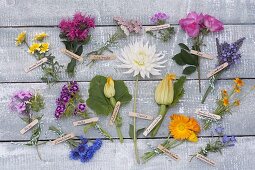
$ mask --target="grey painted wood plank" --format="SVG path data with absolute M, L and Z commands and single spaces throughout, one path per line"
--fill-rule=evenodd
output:
M 62 170 L 69 169 L 75 170 L 82 169 L 86 169 L 90 170 L 94 169 L 113 170 L 149 170 L 158 169 L 162 170 L 175 169 L 182 170 L 186 169 L 193 170 L 202 169 L 209 170 L 213 169 L 224 170 L 243 170 L 252 169 L 255 165 L 254 156 L 255 158 L 255 152 L 254 148 L 255 142 L 254 137 L 238 137 L 236 146 L 224 149 L 223 154 L 215 153 L 209 155 L 209 158 L 216 162 L 216 167 L 213 167 L 195 159 L 189 163 L 190 155 L 195 153 L 211 139 L 200 139 L 199 143 L 185 143 L 174 149 L 173 152 L 179 155 L 181 159 L 178 161 L 170 160 L 162 155 L 157 156 L 145 164 L 139 165 L 135 163 L 134 157 L 132 140 L 127 140 L 122 144 L 111 143 L 108 141 L 104 141 L 101 149 L 96 153 L 91 161 L 87 163 L 82 163 L 78 161 L 73 161 L 68 158 L 69 149 L 67 145 L 61 144 L 54 146 L 50 144 L 44 145 L 39 147 L 40 153 L 45 161 L 39 161 L 35 148 L 24 146 L 19 146 L 9 143 L 0 143 L 0 166 L 5 170 L 28 169 L 49 169 L 53 170 L 64 169 Z M 140 156 L 145 152 L 149 150 L 147 143 L 149 143 L 156 146 L 164 140 L 153 140 L 147 139 L 147 140 L 138 140 L 138 147 L 140 152 Z
M 225 23 L 254 23 L 255 11 L 255 4 L 253 0 L 213 0 L 201 1 L 185 0 L 187 1 L 171 0 L 146 1 L 140 0 L 131 0 L 127 1 L 123 0 L 89 0 L 91 1 L 81 0 L 72 1 L 66 0 L 57 0 L 53 1 L 49 0 L 43 1 L 35 1 L 31 3 L 27 0 L 22 1 L 14 0 L 1 0 L 0 5 L 1 17 L 0 26 L 11 26 L 42 25 L 57 25 L 63 17 L 72 16 L 75 11 L 81 11 L 96 16 L 96 21 L 98 25 L 106 25 L 113 24 L 112 17 L 120 15 L 126 18 L 132 18 L 141 20 L 143 24 L 150 24 L 149 20 L 150 16 L 159 11 L 167 12 L 171 16 L 170 21 L 172 23 L 178 23 L 178 19 L 185 17 L 188 12 L 194 11 L 207 13 L 217 17 Z M 25 12 L 27 17 L 19 17 L 24 15 Z M 36 6 L 40 7 L 40 10 L 34 7 Z M 241 11 L 243 12 L 236 12 Z
M 32 36 L 36 34 L 44 31 L 49 34 L 48 42 L 51 44 L 52 52 L 60 63 L 66 66 L 70 59 L 59 51 L 64 47 L 58 36 L 59 32 L 58 28 L 4 28 L 0 29 L 0 54 L 0 78 L 0 82 L 40 82 L 40 78 L 42 73 L 40 67 L 28 73 L 25 73 L 24 68 L 29 66 L 35 62 L 35 58 L 27 53 L 27 48 L 15 47 L 14 40 L 18 33 L 26 30 L 28 34 Z M 232 78 L 237 76 L 245 78 L 255 78 L 254 71 L 255 73 L 255 59 L 254 55 L 255 35 L 255 26 L 226 26 L 224 32 L 217 34 L 212 34 L 205 38 L 206 47 L 203 47 L 203 51 L 215 56 L 217 55 L 215 43 L 215 38 L 218 37 L 222 41 L 232 42 L 241 37 L 247 37 L 241 50 L 243 56 L 240 63 L 225 72 L 222 76 L 222 78 Z M 186 43 L 188 38 L 179 28 L 176 28 L 176 34 L 169 43 L 163 43 L 145 34 L 138 36 L 133 36 L 126 40 L 121 40 L 117 47 L 112 48 L 117 55 L 120 53 L 120 49 L 129 43 L 134 41 L 143 39 L 144 41 L 148 41 L 152 44 L 156 44 L 158 51 L 163 51 L 167 53 L 166 57 L 169 61 L 164 65 L 166 66 L 162 71 L 163 75 L 168 72 L 174 72 L 179 76 L 182 72 L 182 66 L 178 66 L 171 58 L 180 51 L 177 44 L 181 42 Z M 118 59 L 113 61 L 102 61 L 95 64 L 91 67 L 86 66 L 87 61 L 83 64 L 78 64 L 75 80 L 84 81 L 88 81 L 96 75 L 99 74 L 107 74 L 123 80 L 133 80 L 132 75 L 127 75 L 123 74 L 123 70 L 116 67 L 119 63 Z M 104 42 L 105 42 L 109 34 L 113 34 L 117 28 L 114 27 L 106 27 L 102 28 L 96 28 L 94 32 L 92 41 L 84 50 L 84 55 L 89 52 L 96 49 Z M 215 68 L 215 64 L 217 63 L 217 59 L 213 60 L 202 59 L 201 62 L 202 78 L 206 78 L 206 74 L 212 69 Z M 63 71 L 61 75 L 61 80 L 66 81 L 71 79 Z M 197 79 L 197 74 L 195 73 L 187 78 Z M 151 79 L 159 79 L 163 76 L 155 76 Z M 191 43 L 189 39 L 187 43 Z
M 23 122 L 16 113 L 11 112 L 8 108 L 8 104 L 11 95 L 19 90 L 34 90 L 38 89 L 45 99 L 46 105 L 45 109 L 40 112 L 40 114 L 45 114 L 43 119 L 44 125 L 41 139 L 49 139 L 54 138 L 54 133 L 47 133 L 48 126 L 53 125 L 58 125 L 53 115 L 56 107 L 55 102 L 56 99 L 59 95 L 63 83 L 58 83 L 50 89 L 46 84 L 38 83 L 22 83 L 4 84 L 6 83 L 0 85 L 0 108 L 1 112 L 0 125 L 0 140 L 28 140 L 31 134 L 27 132 L 25 135 L 21 135 L 18 131 L 25 126 Z M 175 108 L 170 108 L 167 115 L 157 136 L 158 137 L 166 137 L 168 134 L 168 128 L 169 116 L 174 113 L 183 113 L 192 116 L 196 116 L 194 112 L 196 108 L 210 109 L 210 111 L 215 108 L 215 101 L 218 95 L 219 87 L 224 88 L 231 88 L 232 84 L 231 80 L 220 81 L 216 89 L 216 93 L 208 97 L 206 104 L 202 105 L 200 102 L 202 97 L 198 92 L 197 80 L 188 80 L 185 86 L 186 93 L 180 103 Z M 233 114 L 226 117 L 223 121 L 223 125 L 226 130 L 226 133 L 236 135 L 255 135 L 254 116 L 255 108 L 251 106 L 255 103 L 254 92 L 253 95 L 248 96 L 244 101 L 241 101 L 241 107 L 233 109 Z M 159 108 L 154 101 L 154 90 L 158 82 L 156 81 L 144 81 L 139 83 L 139 89 L 137 103 L 137 112 L 149 114 L 156 117 Z M 128 116 L 128 112 L 132 111 L 133 103 L 132 101 L 127 105 L 123 106 L 121 109 L 121 114 L 123 118 L 123 123 L 122 130 L 125 138 L 129 138 L 128 131 L 130 122 L 131 124 L 133 119 Z M 74 116 L 73 118 L 60 120 L 59 123 L 63 131 L 68 132 L 73 132 L 77 135 L 83 134 L 83 130 L 82 126 L 77 127 L 73 127 L 72 122 L 80 119 Z M 105 128 L 115 137 L 117 137 L 115 127 L 108 126 L 109 118 L 104 117 L 100 117 L 100 123 Z M 85 100 L 88 96 L 88 82 L 80 83 L 81 93 Z M 137 127 L 140 128 L 147 127 L 150 123 L 150 121 L 142 120 L 137 120 Z M 100 135 L 92 128 L 86 136 L 90 138 L 100 137 Z M 246 89 L 250 89 L 255 84 L 255 80 L 246 80 Z M 132 95 L 134 91 L 134 82 L 127 81 L 126 83 Z M 201 132 L 201 136 L 211 136 L 211 131 Z M 207 85 L 207 81 L 202 81 L 202 86 L 204 89 Z

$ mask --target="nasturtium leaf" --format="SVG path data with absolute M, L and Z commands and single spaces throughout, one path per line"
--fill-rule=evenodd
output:
M 183 74 L 188 75 L 189 75 L 195 72 L 196 71 L 196 67 L 194 66 L 188 66 L 183 70 Z
M 177 44 L 181 47 L 180 48 L 190 51 L 188 47 L 184 44 L 182 43 Z
M 183 61 L 181 53 L 179 53 L 175 55 L 172 59 L 176 61 L 175 62 L 179 65 L 184 66 L 182 65 L 186 65 L 187 64 Z
M 173 106 L 177 104 L 177 102 L 178 104 L 180 99 L 184 94 L 185 90 L 184 89 L 184 84 L 186 81 L 186 76 L 181 76 L 174 84 L 174 94 L 173 103 L 172 101 L 171 106 Z
M 109 99 L 104 95 L 104 86 L 106 82 L 106 77 L 98 75 L 91 80 L 90 84 L 89 93 L 89 97 L 86 102 L 88 106 L 89 107 L 97 113 L 97 114 L 108 115 L 113 112 L 113 108 L 111 104 Z M 114 81 L 115 91 L 115 95 L 114 97 L 116 101 L 120 101 L 123 104 L 128 102 L 131 101 L 132 97 L 129 93 L 127 86 L 125 85 L 123 81 L 119 80 L 115 80 L 117 81 Z

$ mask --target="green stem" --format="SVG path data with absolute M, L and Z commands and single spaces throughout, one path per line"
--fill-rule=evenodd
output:
M 151 137 L 155 137 L 158 131 L 161 126 L 161 125 L 163 122 L 165 116 L 167 112 L 167 106 L 165 105 L 160 105 L 160 108 L 159 115 L 162 115 L 162 117 L 158 124 L 157 124 L 151 132 Z
M 137 144 L 136 128 L 136 117 L 134 117 L 133 120 L 133 124 L 134 128 L 133 135 L 134 148 L 136 160 L 139 165 L 140 163 L 139 154 Z M 134 99 L 133 111 L 136 112 L 136 104 L 137 100 L 138 86 L 138 82 L 139 78 L 140 77 L 136 76 L 135 86 Z
M 35 145 L 37 153 L 38 156 L 41 161 L 43 161 L 43 160 L 39 151 L 38 146 L 39 145 Z

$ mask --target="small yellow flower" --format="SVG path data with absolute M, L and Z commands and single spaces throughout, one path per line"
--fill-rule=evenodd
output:
M 234 88 L 235 93 L 240 93 L 241 91 L 240 87 L 238 87 L 237 84 Z
M 34 40 L 43 41 L 43 39 L 47 37 L 48 36 L 45 32 L 41 32 L 43 33 L 37 34 L 34 36 Z
M 225 99 L 224 97 L 222 101 L 224 106 L 228 106 L 229 104 L 229 100 L 226 96 Z
M 104 94 L 107 98 L 111 98 L 111 97 L 115 96 L 115 92 L 114 83 L 113 79 L 111 77 L 107 77 L 106 83 L 104 87 Z
M 37 51 L 40 51 L 40 48 L 41 44 L 39 43 L 33 43 L 29 48 L 28 52 L 31 54 L 33 54 Z
M 224 97 L 228 97 L 228 93 L 227 90 L 223 89 L 225 90 L 222 90 L 222 96 Z
M 240 104 L 240 100 L 236 99 L 234 102 L 235 107 L 236 106 L 239 106 Z
M 18 47 L 20 45 L 25 41 L 26 37 L 26 32 L 21 32 L 17 37 L 15 40 L 15 43 Z
M 234 83 L 235 81 L 235 83 L 238 87 L 242 87 L 244 85 L 244 81 L 243 81 L 239 78 L 235 78 Z
M 40 47 L 40 53 L 44 53 L 48 51 L 49 49 L 49 43 L 42 43 Z
M 172 103 L 174 95 L 173 81 L 176 77 L 176 75 L 174 74 L 167 74 L 164 79 L 160 82 L 156 88 L 155 95 L 155 101 L 158 103 L 156 104 L 169 105 Z

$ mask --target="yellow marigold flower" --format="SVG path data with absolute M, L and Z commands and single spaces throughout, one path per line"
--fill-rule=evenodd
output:
M 228 106 L 229 104 L 229 100 L 226 96 L 225 99 L 224 97 L 222 101 L 224 106 Z
M 235 83 L 238 87 L 242 87 L 244 85 L 244 81 L 243 81 L 239 78 L 235 78 L 234 83 L 235 81 Z
M 171 116 L 171 120 L 169 124 L 169 131 L 174 138 L 174 139 L 181 140 L 187 139 L 188 140 L 193 142 L 197 141 L 197 135 L 200 131 L 200 127 L 198 123 L 194 118 L 190 118 L 182 114 L 174 114 Z
M 227 97 L 228 95 L 228 94 L 227 90 L 223 89 L 225 90 L 222 90 L 222 96 Z
M 240 104 L 240 100 L 236 99 L 234 102 L 235 107 L 236 106 L 239 106 Z
M 104 94 L 107 98 L 111 98 L 111 97 L 115 96 L 115 92 L 114 83 L 113 79 L 111 77 L 107 77 L 106 83 L 104 87 Z
M 40 48 L 41 44 L 39 43 L 33 43 L 29 48 L 28 52 L 31 54 L 33 54 L 37 51 L 40 51 Z
M 20 45 L 25 41 L 26 37 L 26 32 L 21 32 L 17 37 L 15 40 L 15 43 L 18 47 Z
M 155 93 L 155 101 L 159 104 L 166 105 L 170 105 L 172 103 L 174 95 L 173 81 L 176 77 L 176 75 L 174 74 L 167 74 L 163 80 L 157 85 Z
M 44 53 L 48 51 L 49 49 L 49 43 L 42 43 L 40 47 L 40 53 Z
M 241 89 L 236 85 L 234 88 L 235 93 L 240 93 L 241 91 Z
M 34 36 L 34 40 L 43 41 L 43 39 L 47 37 L 48 36 L 45 32 L 41 32 L 43 33 L 37 34 Z

